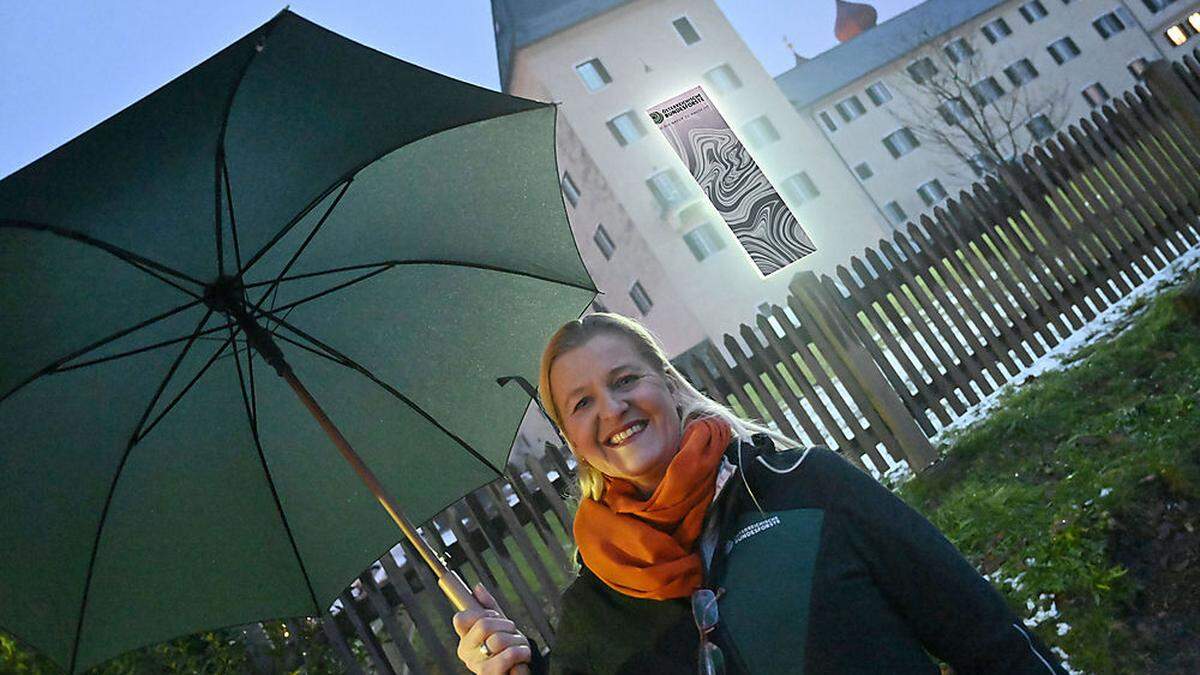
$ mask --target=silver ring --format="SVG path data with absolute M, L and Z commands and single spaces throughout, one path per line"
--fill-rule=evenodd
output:
M 485 658 L 490 658 L 494 655 L 486 644 L 486 642 L 484 642 L 479 645 L 478 650 Z

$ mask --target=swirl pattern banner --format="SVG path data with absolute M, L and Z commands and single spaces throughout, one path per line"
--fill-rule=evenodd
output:
M 696 87 L 647 110 L 649 116 L 663 134 L 764 277 L 815 251 L 816 246 L 702 88 Z

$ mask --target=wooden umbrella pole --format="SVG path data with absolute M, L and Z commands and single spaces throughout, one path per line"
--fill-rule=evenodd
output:
M 425 562 L 437 576 L 439 586 L 458 611 L 481 608 L 479 604 L 465 583 L 457 573 L 449 569 L 419 534 L 400 508 L 323 410 L 307 389 L 298 379 L 289 367 L 281 374 L 311 413 L 344 457 L 351 465 L 381 505 L 388 513 Z
M 458 611 L 484 609 L 459 575 L 448 568 L 423 539 L 399 507 L 303 384 L 297 378 L 268 331 L 252 319 L 238 301 L 219 295 L 222 291 L 229 293 L 229 287 L 221 285 L 206 294 L 206 302 L 215 309 L 226 312 L 235 319 L 245 334 L 247 341 L 290 386 L 369 489 L 438 578 L 438 586 Z M 530 669 L 523 662 L 510 670 L 510 675 L 529 675 Z

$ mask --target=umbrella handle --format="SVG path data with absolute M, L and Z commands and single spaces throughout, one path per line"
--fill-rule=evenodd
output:
M 463 580 L 455 571 L 449 569 L 422 538 L 403 513 L 399 506 L 353 449 L 345 438 L 289 367 L 280 360 L 281 368 L 277 368 L 277 372 L 292 388 L 344 457 L 348 461 L 382 506 L 386 510 L 421 557 L 437 576 L 439 587 L 458 611 L 483 608 Z M 520 664 L 510 670 L 510 675 L 529 675 L 530 671 L 526 664 Z

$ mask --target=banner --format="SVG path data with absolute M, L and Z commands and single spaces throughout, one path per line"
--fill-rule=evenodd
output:
M 647 110 L 651 119 L 667 139 L 764 277 L 817 250 L 812 241 L 709 98 L 699 86 Z

